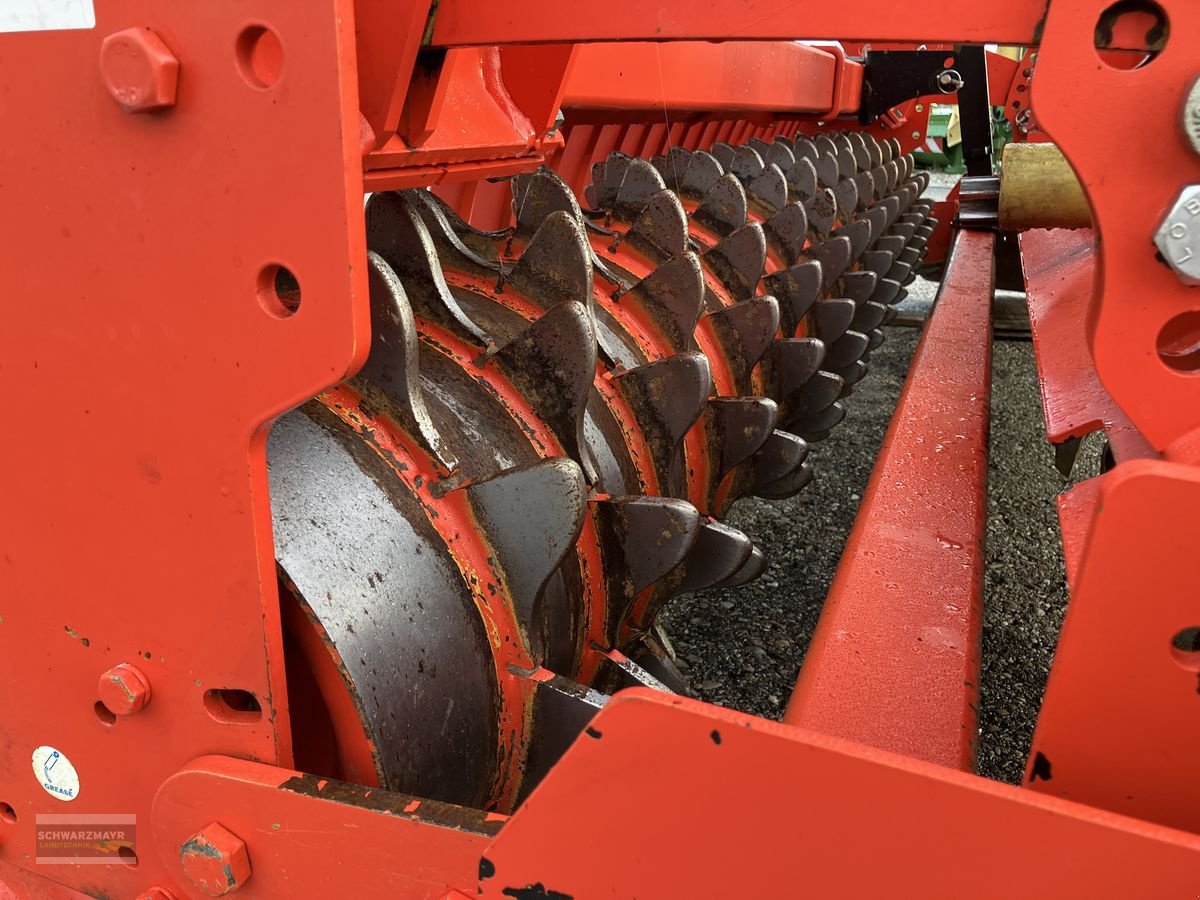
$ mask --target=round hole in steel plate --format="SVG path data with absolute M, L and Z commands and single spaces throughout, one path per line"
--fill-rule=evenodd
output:
M 0 802 L 0 820 L 8 824 L 15 824 L 17 820 L 17 815 L 13 807 L 6 802 Z
M 132 868 L 137 866 L 139 861 L 136 852 L 130 847 L 122 846 L 118 848 L 118 856 L 121 862 L 128 867 Z
M 300 307 L 302 296 L 300 285 L 292 271 L 283 265 L 272 263 L 263 267 L 257 278 L 256 291 L 260 304 L 266 312 L 277 318 L 284 319 L 289 318 L 297 313 Z
M 1200 627 L 1191 626 L 1182 629 L 1175 634 L 1171 642 L 1171 653 L 1176 662 L 1184 668 L 1193 671 L 1200 671 Z
M 1101 61 L 1111 69 L 1130 70 L 1143 67 L 1152 62 L 1165 47 L 1169 36 L 1169 22 L 1163 9 L 1154 0 L 1118 0 L 1105 8 L 1096 22 L 1094 37 L 1094 46 Z
M 262 716 L 261 704 L 253 693 L 244 689 L 224 688 L 222 689 L 211 689 L 205 692 L 203 700 L 206 710 L 213 719 L 224 724 L 247 724 L 259 721 Z
M 1200 374 L 1200 311 L 1192 311 L 1177 315 L 1168 321 L 1159 334 L 1157 340 L 1157 350 L 1160 360 L 1171 369 L 1185 374 Z
M 93 708 L 96 716 L 99 722 L 107 727 L 111 727 L 115 725 L 118 717 L 106 707 L 102 701 L 95 701 Z
M 282 75 L 284 63 L 283 45 L 276 33 L 268 27 L 261 25 L 250 25 L 242 30 L 237 39 L 236 46 L 236 55 L 239 71 L 245 81 L 253 87 L 265 90 L 275 85 Z

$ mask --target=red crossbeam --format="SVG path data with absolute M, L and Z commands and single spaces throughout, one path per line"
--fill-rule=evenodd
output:
M 971 770 L 975 757 L 988 443 L 988 408 L 991 380 L 991 308 L 994 236 L 989 233 L 959 232 L 940 295 L 913 362 L 784 721 L 947 766 Z

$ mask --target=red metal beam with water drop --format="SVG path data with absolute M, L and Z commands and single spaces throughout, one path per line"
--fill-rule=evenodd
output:
M 976 744 L 988 448 L 988 408 L 991 384 L 991 312 L 994 234 L 959 231 L 938 301 L 915 357 L 785 717 L 786 722 L 954 768 L 973 770 Z

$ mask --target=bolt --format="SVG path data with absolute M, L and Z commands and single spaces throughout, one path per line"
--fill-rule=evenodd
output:
M 1185 98 L 1182 123 L 1185 134 L 1194 151 L 1200 155 L 1200 76 L 1193 83 Z
M 129 715 L 139 712 L 149 703 L 151 696 L 151 686 L 145 675 L 138 668 L 126 663 L 122 663 L 102 673 L 98 683 L 98 692 L 101 701 L 108 710 L 115 715 Z
M 1176 273 L 1182 282 L 1190 286 L 1200 286 L 1200 183 L 1184 187 L 1160 226 L 1155 236 L 1155 243 L 1163 258 Z
M 940 91 L 945 94 L 955 93 L 963 86 L 964 80 L 959 72 L 954 69 L 945 69 L 938 74 L 936 83 Z
M 110 35 L 101 43 L 100 70 L 104 83 L 117 102 L 128 112 L 143 112 L 167 108 L 175 105 L 179 66 L 178 60 L 158 36 L 148 28 L 129 28 Z
M 243 841 L 218 823 L 211 823 L 183 844 L 180 853 L 181 863 L 185 873 L 195 887 L 207 896 L 222 896 L 238 889 L 248 881 L 252 873 L 248 852 Z

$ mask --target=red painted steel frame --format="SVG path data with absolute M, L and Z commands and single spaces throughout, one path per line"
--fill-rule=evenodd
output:
M 530 0 L 519 7 L 498 6 L 488 0 L 458 0 L 440 5 L 432 19 L 431 43 L 436 46 L 458 46 L 502 41 L 514 43 L 702 39 L 883 39 L 901 42 L 993 42 L 1023 45 L 1038 44 L 1038 29 L 1046 13 L 1046 0 L 1012 0 L 991 4 L 919 6 L 882 0 L 860 0 L 850 8 L 821 0 L 622 0 L 609 3 L 597 15 L 580 15 L 580 9 L 556 0 Z
M 1087 340 L 1087 313 L 1096 280 L 1095 235 L 1090 229 L 1075 230 L 1037 230 L 1024 233 L 1019 237 L 1034 348 L 1040 376 L 1039 380 L 1048 439 L 1055 444 L 1104 428 L 1118 461 L 1157 456 L 1100 383 Z
M 986 232 L 959 232 L 934 311 L 928 322 L 835 577 L 784 721 L 954 768 L 973 770 L 977 733 L 988 444 L 988 409 L 991 386 L 991 315 L 995 236 Z
M 7 317 L 0 334 L 0 388 L 16 406 L 9 421 L 36 416 L 42 427 L 9 428 L 0 456 L 0 659 L 0 801 L 12 807 L 17 825 L 0 821 L 0 855 L 9 862 L 33 860 L 36 813 L 134 813 L 146 823 L 158 784 L 199 752 L 219 752 L 288 765 L 291 751 L 265 457 L 266 427 L 273 417 L 341 379 L 362 363 L 368 330 L 351 2 L 342 0 L 283 6 L 258 2 L 160 5 L 114 0 L 98 5 L 96 30 L 0 34 L 0 59 L 7 90 L 3 105 L 5 226 L 0 244 L 0 286 Z M 153 113 L 129 114 L 114 101 L 97 72 L 98 44 L 110 32 L 149 24 L 181 62 L 175 107 Z M 152 684 L 152 699 L 143 712 L 106 721 L 95 709 L 100 673 L 121 662 L 134 663 Z M 103 880 L 107 891 L 130 897 L 161 873 L 163 862 L 149 852 L 139 867 L 57 866 L 45 873 L 80 888 Z M 281 36 L 283 72 L 271 88 L 255 83 L 236 54 L 239 35 L 252 22 Z M 47 795 L 33 775 L 31 753 L 40 744 L 61 749 L 80 774 L 79 798 L 67 805 Z M 272 274 L 280 264 L 294 272 L 302 301 L 294 316 L 274 295 Z M 236 716 L 207 692 L 234 688 L 255 695 L 262 714 Z
M 580 44 L 564 92 L 564 106 L 574 111 L 603 110 L 608 121 L 614 112 L 700 110 L 709 115 L 720 112 L 785 114 L 790 113 L 856 112 L 862 87 L 862 67 L 822 48 L 793 43 L 730 42 L 717 44 L 701 42 L 596 44 Z M 843 78 L 837 78 L 839 66 L 844 68 Z

